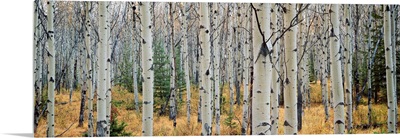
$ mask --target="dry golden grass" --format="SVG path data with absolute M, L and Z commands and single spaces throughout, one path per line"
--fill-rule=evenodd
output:
M 154 113 L 153 136 L 198 136 L 201 132 L 201 123 L 197 123 L 197 114 L 199 98 L 199 93 L 197 88 L 191 88 L 192 96 L 191 108 L 192 106 L 190 124 L 187 123 L 186 108 L 186 103 L 179 106 L 177 118 L 177 125 L 174 129 L 172 120 L 169 120 L 168 116 L 158 116 L 158 113 Z M 80 92 L 75 90 L 72 102 L 73 103 L 69 104 L 69 96 L 67 91 L 63 91 L 58 95 L 56 95 L 55 120 L 55 134 L 57 135 L 63 132 L 73 123 L 72 127 L 62 135 L 63 137 L 82 136 L 87 130 L 87 111 L 85 111 L 85 121 L 83 127 L 78 127 L 78 123 L 80 103 Z M 306 108 L 304 111 L 302 131 L 301 129 L 298 134 L 333 134 L 333 109 L 329 108 L 330 116 L 328 122 L 325 122 L 325 117 L 323 106 L 321 103 L 321 88 L 318 81 L 318 83 L 310 85 L 311 90 L 312 104 L 311 108 Z M 142 127 L 141 118 L 141 113 L 138 113 L 134 110 L 127 110 L 127 106 L 133 103 L 133 94 L 122 88 L 117 86 L 113 88 L 112 99 L 121 103 L 117 108 L 118 112 L 117 120 L 127 123 L 125 131 L 132 133 L 132 136 L 140 136 Z M 374 104 L 372 109 L 373 113 L 372 119 L 375 124 L 383 124 L 376 128 L 361 129 L 359 126 L 368 123 L 367 114 L 368 110 L 366 105 L 359 105 L 358 111 L 354 111 L 353 117 L 354 123 L 353 122 L 354 130 L 350 133 L 357 134 L 363 134 L 384 133 L 387 129 L 386 121 L 387 117 L 387 108 L 386 104 Z M 229 90 L 227 86 L 225 86 L 223 92 L 223 96 L 225 99 L 221 112 L 221 135 L 239 135 L 242 121 L 242 106 L 234 105 L 234 117 L 233 121 L 237 124 L 237 128 L 230 128 L 223 123 L 227 116 L 229 109 Z M 35 137 L 40 136 L 46 136 L 46 119 L 44 116 L 40 121 Z M 279 117 L 279 134 L 283 134 L 283 121 L 284 112 L 283 108 L 280 108 Z M 184 92 L 181 99 L 186 102 L 186 96 Z M 96 112 L 94 112 L 94 122 L 96 122 Z M 94 101 L 94 109 L 96 109 L 96 101 Z M 215 125 L 213 125 L 213 133 L 215 133 Z M 139 95 L 139 101 L 143 98 Z M 63 102 L 68 104 L 58 104 Z

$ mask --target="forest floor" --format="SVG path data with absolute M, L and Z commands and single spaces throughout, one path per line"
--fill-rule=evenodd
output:
M 199 91 L 193 87 L 191 89 L 192 96 L 191 103 L 191 111 L 190 124 L 187 123 L 186 106 L 185 102 L 178 106 L 177 124 L 175 129 L 173 126 L 173 121 L 169 119 L 168 115 L 158 116 L 158 113 L 154 113 L 153 136 L 199 136 L 201 132 L 201 123 L 197 122 L 197 114 L 199 98 Z M 55 117 L 55 136 L 64 132 L 63 137 L 83 136 L 87 131 L 87 123 L 88 113 L 86 109 L 85 113 L 85 119 L 83 127 L 78 127 L 78 123 L 80 106 L 80 91 L 73 92 L 72 102 L 69 104 L 69 91 L 63 90 L 56 96 Z M 303 123 L 302 128 L 298 134 L 333 134 L 333 108 L 329 108 L 329 120 L 325 123 L 325 117 L 324 108 L 321 102 L 321 91 L 319 83 L 310 84 L 311 92 L 311 107 L 304 109 Z M 367 101 L 364 96 L 357 110 L 353 111 L 353 127 L 352 134 L 375 134 L 386 133 L 387 129 L 386 121 L 387 119 L 387 104 L 382 102 L 378 104 L 372 103 L 372 122 L 374 122 L 374 127 L 367 128 L 368 120 L 368 110 Z M 117 86 L 112 89 L 112 97 L 113 103 L 116 108 L 114 109 L 117 114 L 117 119 L 120 123 L 122 121 L 126 123 L 125 131 L 131 133 L 132 136 L 141 136 L 142 126 L 142 119 L 141 114 L 132 109 L 134 96 L 124 88 Z M 229 105 L 229 101 L 224 100 L 221 111 L 221 135 L 240 135 L 241 131 L 242 115 L 242 105 L 234 105 L 234 116 L 232 120 L 237 125 L 230 127 L 224 123 L 228 116 Z M 45 116 L 40 119 L 38 128 L 35 137 L 46 136 L 46 118 Z M 283 134 L 283 122 L 284 110 L 281 106 L 279 113 L 279 134 Z M 225 99 L 229 99 L 229 90 L 226 85 L 222 93 Z M 186 91 L 182 95 L 182 100 L 186 102 Z M 215 132 L 215 119 L 213 119 L 213 135 Z M 94 112 L 94 125 L 96 122 L 96 112 Z M 96 111 L 96 101 L 94 101 L 94 111 Z M 143 98 L 139 95 L 139 101 Z M 247 134 L 251 134 L 248 128 Z M 398 126 L 398 132 L 400 131 Z

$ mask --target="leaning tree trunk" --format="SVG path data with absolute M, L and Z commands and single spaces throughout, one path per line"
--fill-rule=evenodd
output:
M 47 9 L 48 13 L 47 14 L 47 39 L 49 64 L 48 67 L 48 89 L 47 110 L 47 137 L 54 137 L 54 105 L 55 101 L 54 97 L 55 83 L 55 57 L 54 36 L 54 29 L 53 25 L 54 15 L 54 0 L 50 0 L 47 4 Z
M 254 86 L 252 101 L 252 135 L 268 135 L 271 133 L 270 110 L 270 90 L 271 80 L 266 78 L 271 75 L 271 68 L 270 49 L 272 48 L 269 41 L 265 43 L 265 36 L 269 37 L 271 33 L 270 30 L 270 4 L 256 3 L 258 4 L 252 5 L 254 13 L 252 26 L 253 24 L 253 47 L 254 70 L 254 79 L 253 88 Z
M 284 134 L 292 134 L 297 135 L 298 131 L 297 128 L 298 123 L 297 116 L 297 101 L 296 97 L 297 77 L 297 52 L 296 39 L 297 27 L 293 27 L 287 32 L 284 37 L 285 41 L 285 57 L 286 69 L 285 71 L 286 75 L 284 81 L 284 105 L 285 109 L 284 122 Z M 295 9 L 296 5 L 292 4 L 285 4 L 286 12 L 284 10 L 284 26 L 288 28 L 291 24 L 291 20 L 295 17 Z
M 280 90 L 280 82 L 279 75 L 280 65 L 279 58 L 280 44 L 278 40 L 277 42 L 273 47 L 273 53 L 272 57 L 273 57 L 272 61 L 273 61 L 272 67 L 273 67 L 272 71 L 271 98 L 271 134 L 274 135 L 278 135 L 278 131 L 279 113 L 279 102 L 278 102 Z M 278 7 L 276 4 L 272 4 L 271 15 L 271 24 L 272 32 L 274 32 L 278 31 L 277 17 Z M 272 39 L 270 40 L 275 41 L 277 37 L 276 36 L 278 35 L 273 35 Z
M 332 64 L 331 65 L 331 74 L 333 98 L 334 106 L 334 133 L 337 134 L 344 134 L 345 130 L 344 107 L 344 102 L 343 85 L 341 75 L 342 77 L 341 66 L 341 58 L 339 38 L 339 6 L 338 4 L 334 4 L 332 5 L 331 6 L 331 17 L 332 27 L 330 33 L 330 55 Z
M 211 95 L 212 94 L 211 89 L 211 73 L 210 75 L 211 69 L 210 71 L 211 61 L 210 34 L 209 25 L 210 23 L 208 9 L 208 3 L 200 3 L 200 40 L 201 52 L 200 52 L 202 57 L 201 68 L 202 72 L 201 77 L 202 81 L 200 89 L 201 93 L 203 96 L 201 110 L 202 108 L 202 131 L 201 135 L 206 136 L 210 136 L 212 132 L 211 127 L 212 126 L 211 121 Z
M 108 42 L 107 33 L 108 29 L 107 22 L 108 17 L 107 12 L 107 7 L 106 9 L 107 2 L 102 1 L 100 2 L 99 3 L 99 35 L 99 39 L 100 39 L 98 47 L 99 47 L 99 62 L 98 60 L 99 68 L 99 72 L 98 76 L 99 82 L 97 93 L 97 128 L 96 132 L 97 137 L 105 137 L 106 135 L 107 127 L 106 108 L 107 104 L 106 102 L 106 98 L 107 86 L 106 88 L 107 69 L 106 64 L 107 66 L 107 52 Z
M 346 101 L 347 111 L 346 116 L 348 121 L 347 124 L 347 130 L 349 133 L 352 129 L 352 81 L 352 55 L 351 36 L 350 30 L 351 25 L 350 14 L 351 9 L 349 4 L 348 6 L 347 3 L 344 8 L 345 18 L 345 29 L 344 34 L 345 32 L 344 53 L 345 55 L 343 56 L 345 61 L 344 66 L 344 79 L 345 81 L 344 86 L 346 93 Z
M 390 17 L 391 19 L 389 5 L 386 5 L 386 6 L 384 14 L 384 39 L 385 53 L 386 73 L 387 96 L 388 108 L 388 118 L 387 122 L 388 128 L 388 133 L 395 133 L 396 126 L 395 117 L 396 113 L 395 112 L 395 102 L 396 102 L 394 98 L 395 93 L 393 83 L 393 69 L 392 52 L 393 48 L 392 45 L 391 34 L 391 30 Z
M 248 116 L 248 107 L 249 95 L 248 97 L 249 89 L 249 79 L 250 73 L 249 75 L 250 57 L 250 37 L 249 33 L 247 33 L 243 36 L 245 37 L 244 47 L 243 45 L 244 59 L 244 70 L 243 77 L 244 83 L 243 106 L 243 112 L 242 116 L 243 116 L 242 120 L 241 133 L 242 135 L 246 135 L 247 134 Z M 245 22 L 245 28 L 250 29 L 251 23 L 250 25 L 251 15 L 251 11 L 247 11 L 245 15 L 245 20 L 249 20 Z M 246 4 L 245 4 L 246 5 L 245 7 L 249 6 Z M 220 51 L 215 51 L 218 52 Z
M 151 20 L 152 20 L 150 16 L 151 6 L 150 8 L 149 2 L 139 2 L 140 9 L 140 13 L 142 25 L 141 35 L 143 39 L 142 38 L 141 44 L 143 48 L 142 51 L 142 66 L 143 70 L 142 75 L 144 79 L 143 80 L 143 108 L 142 123 L 143 121 L 142 128 L 142 135 L 145 136 L 152 136 L 153 134 L 153 93 L 154 79 L 153 60 L 152 55 L 153 57 L 152 42 L 153 38 L 152 37 L 151 27 L 153 26 Z

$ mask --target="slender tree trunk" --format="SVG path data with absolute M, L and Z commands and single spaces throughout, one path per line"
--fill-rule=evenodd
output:
M 39 121 L 40 112 L 40 108 L 42 104 L 41 102 L 42 98 L 42 57 L 43 59 L 42 52 L 42 47 L 40 42 L 39 39 L 40 34 L 41 34 L 39 25 L 38 20 L 39 17 L 38 12 L 40 1 L 38 0 L 36 0 L 34 6 L 35 6 L 34 21 L 35 25 L 34 23 L 34 46 L 35 46 L 37 50 L 36 61 L 37 63 L 35 72 L 36 72 L 35 78 L 36 76 L 35 87 L 35 92 L 36 99 L 35 103 L 34 128 L 34 133 L 36 132 Z
M 187 124 L 190 124 L 190 117 L 191 105 L 190 107 L 191 99 L 190 83 L 189 72 L 189 57 L 188 38 L 189 38 L 187 34 L 187 23 L 189 20 L 186 10 L 189 6 L 187 3 L 183 3 L 181 6 L 182 18 L 182 23 L 183 47 L 183 54 L 184 66 L 185 80 L 187 96 L 186 107 L 187 105 Z
M 342 77 L 341 66 L 341 58 L 339 38 L 339 5 L 337 4 L 332 4 L 330 10 L 333 12 L 330 12 L 332 27 L 330 31 L 330 55 L 332 64 L 331 65 L 331 73 L 332 87 L 334 106 L 334 133 L 337 134 L 344 134 L 345 129 L 344 108 L 344 104 L 343 85 L 341 75 Z
M 328 88 L 327 84 L 328 78 L 328 71 L 327 66 L 328 62 L 327 57 L 328 53 L 327 49 L 328 41 L 327 36 L 329 28 L 328 23 L 327 25 L 328 21 L 327 15 L 326 17 L 325 15 L 322 21 L 323 21 L 323 27 L 322 31 L 323 39 L 320 52 L 322 56 L 322 61 L 320 71 L 321 75 L 321 79 L 322 101 L 324 105 L 325 117 L 325 122 L 327 122 L 329 118 L 329 110 L 328 105 L 329 107 L 328 94 Z M 326 4 L 324 8 L 324 13 L 328 11 Z
M 395 102 L 397 101 L 394 101 L 395 94 L 393 78 L 393 69 L 392 52 L 393 48 L 392 45 L 391 32 L 391 27 L 392 27 L 390 23 L 391 21 L 390 17 L 391 18 L 389 5 L 386 5 L 385 11 L 384 14 L 384 39 L 385 53 L 386 73 L 387 96 L 388 108 L 388 118 L 387 122 L 388 128 L 388 133 L 395 133 L 396 126 L 395 117 L 396 113 L 395 112 Z
M 243 48 L 244 56 L 244 71 L 243 75 L 244 85 L 243 104 L 243 112 L 242 116 L 243 116 L 242 120 L 241 133 L 242 135 L 246 135 L 247 134 L 248 118 L 248 107 L 249 95 L 248 97 L 249 91 L 249 81 L 250 73 L 249 75 L 250 57 L 250 41 L 251 41 L 249 33 L 245 33 L 244 38 L 245 36 L 245 40 Z M 244 18 L 247 20 L 245 24 L 245 28 L 250 29 L 251 23 L 250 24 L 251 16 L 251 11 L 247 11 Z M 248 4 L 244 4 L 247 5 L 243 7 L 248 7 Z
M 228 38 L 227 42 L 229 46 L 228 49 L 229 53 L 228 62 L 228 72 L 229 90 L 229 104 L 230 102 L 229 110 L 229 114 L 233 114 L 234 94 L 234 57 L 233 48 L 234 42 L 232 42 L 233 38 L 233 26 L 234 16 L 232 10 L 235 8 L 229 6 L 230 4 L 228 4 L 227 3 L 228 17 L 229 18 L 228 25 Z M 233 3 L 231 4 L 231 5 L 235 4 Z
M 99 62 L 98 60 L 99 68 L 99 83 L 97 93 L 97 134 L 96 132 L 97 137 L 104 137 L 106 136 L 107 126 L 106 109 L 107 105 L 106 101 L 107 85 L 106 87 L 107 69 L 107 52 L 108 42 L 107 33 L 108 29 L 107 22 L 108 18 L 107 10 L 106 5 L 107 7 L 107 2 L 102 1 L 100 2 L 99 3 L 99 33 L 100 41 L 98 46 L 99 48 Z
M 169 51 L 170 67 L 171 71 L 170 76 L 170 91 L 169 106 L 170 110 L 169 119 L 173 119 L 173 123 L 174 129 L 176 126 L 176 90 L 175 86 L 176 82 L 176 74 L 175 53 L 174 39 L 173 34 L 174 36 L 174 19 L 173 12 L 172 3 L 169 3 L 170 25 L 171 30 L 170 35 L 170 53 Z
M 350 13 L 351 9 L 350 5 L 344 5 L 345 21 L 345 38 L 344 47 L 345 45 L 344 54 L 344 62 L 345 60 L 344 67 L 344 75 L 345 73 L 344 78 L 345 82 L 344 85 L 346 93 L 346 101 L 347 111 L 346 116 L 348 121 L 347 124 L 347 131 L 351 133 L 352 127 L 352 54 L 351 35 L 351 31 L 350 27 L 351 27 Z M 370 70 L 369 73 L 368 73 L 370 76 Z M 369 68 L 370 69 L 370 65 Z
M 203 96 L 202 107 L 203 118 L 202 123 L 202 131 L 201 135 L 210 136 L 212 132 L 211 127 L 211 104 L 210 106 L 211 98 L 211 78 L 210 71 L 211 61 L 210 34 L 209 25 L 210 23 L 207 3 L 200 3 L 200 36 L 201 52 L 200 52 L 202 57 L 201 68 L 202 72 L 201 77 L 202 82 L 201 85 L 200 90 Z
M 85 45 L 81 45 L 81 62 L 82 74 L 81 73 L 82 78 L 81 95 L 81 103 L 80 107 L 79 120 L 78 127 L 82 127 L 83 126 L 84 118 L 86 95 L 86 94 L 88 90 L 88 82 L 90 81 L 87 81 L 88 76 L 86 75 L 90 74 L 88 72 L 88 68 L 87 64 L 89 64 L 90 63 L 88 59 L 86 58 L 90 55 L 89 54 L 87 50 L 88 44 L 90 44 L 90 38 L 86 36 L 84 36 L 85 40 Z M 87 32 L 87 28 L 85 28 L 85 32 Z M 85 25 L 87 24 L 85 23 L 84 23 Z M 85 27 L 87 27 L 86 25 Z M 86 15 L 86 12 L 85 13 Z M 86 60 L 83 60 L 84 59 Z
M 142 123 L 143 121 L 142 128 L 142 135 L 145 136 L 152 136 L 153 134 L 153 93 L 154 79 L 153 60 L 152 55 L 153 57 L 152 42 L 153 38 L 152 37 L 151 27 L 153 27 L 151 20 L 152 22 L 152 20 L 150 16 L 150 12 L 151 10 L 149 2 L 139 2 L 141 19 L 142 25 L 142 30 L 141 35 L 143 39 L 142 38 L 141 44 L 143 48 L 142 51 L 142 64 L 143 70 L 142 75 L 144 79 L 143 80 L 143 108 Z
M 265 42 L 265 36 L 270 36 L 270 4 L 257 3 L 259 4 L 252 5 L 254 13 L 252 26 L 253 24 L 253 58 L 255 59 L 254 64 L 254 82 L 253 86 L 254 88 L 252 100 L 252 135 L 269 135 L 271 132 L 270 109 L 270 91 L 271 79 L 265 79 L 271 75 L 271 68 L 272 68 L 269 49 L 272 49 L 270 41 Z
M 106 28 L 107 28 L 106 32 L 106 36 L 107 42 L 106 49 L 107 53 L 106 58 L 106 90 L 107 90 L 105 94 L 106 96 L 106 115 L 107 127 L 106 136 L 109 137 L 110 135 L 111 119 L 111 110 L 112 106 L 111 99 L 112 98 L 111 91 L 111 76 L 112 72 L 111 63 L 111 49 L 112 45 L 111 26 L 111 14 L 108 8 L 110 6 L 111 2 L 107 2 L 107 13 L 106 11 L 107 17 Z
M 396 31 L 397 26 L 396 25 L 396 21 L 395 21 L 398 17 L 397 18 L 398 13 L 398 9 L 394 7 L 397 5 L 392 5 L 391 13 L 391 26 L 392 44 L 392 50 L 393 74 L 394 74 L 393 77 L 394 101 L 395 115 L 394 122 L 396 122 L 395 124 L 395 128 L 397 128 L 397 121 L 398 121 L 397 117 L 398 113 L 397 96 L 397 91 L 398 93 L 397 86 L 397 79 L 396 62 L 397 64 L 396 57 L 397 57 L 396 54 L 397 53 L 396 44 L 397 39 L 396 34 L 397 29 Z M 394 129 L 394 133 L 396 133 L 397 129 Z M 398 5 L 397 6 L 398 8 Z
M 284 122 L 284 134 L 292 134 L 297 135 L 298 132 L 297 127 L 298 124 L 297 115 L 296 89 L 297 85 L 297 52 L 296 39 L 297 27 L 293 27 L 292 29 L 288 31 L 285 35 L 285 59 L 286 69 L 285 71 L 286 75 L 284 81 L 285 85 L 284 86 L 284 105 L 285 109 Z M 285 4 L 286 11 L 284 14 L 284 26 L 286 27 L 290 26 L 291 22 L 295 15 L 296 10 L 295 9 L 296 5 L 292 4 Z
M 47 2 L 47 12 L 48 10 L 47 17 L 47 39 L 49 63 L 48 68 L 48 89 L 47 110 L 47 137 L 54 137 L 54 109 L 55 97 L 54 99 L 55 81 L 55 60 L 54 33 L 53 21 L 54 17 L 54 0 L 51 0 Z
M 278 102 L 280 90 L 280 81 L 279 76 L 280 64 L 279 60 L 280 43 L 276 43 L 273 47 L 273 53 L 272 58 L 273 56 L 272 62 L 273 60 L 272 69 L 272 74 L 271 101 L 271 134 L 274 135 L 278 135 L 278 131 L 279 113 L 279 102 Z M 277 23 L 278 6 L 276 4 L 272 4 L 271 15 L 271 24 L 272 32 L 275 32 L 279 30 L 278 27 L 279 27 Z M 273 35 L 273 36 L 271 40 L 274 41 L 276 40 L 276 36 L 280 34 Z
M 371 24 L 372 16 L 372 12 L 371 14 L 372 7 L 370 7 L 368 6 L 369 15 L 368 20 L 368 39 L 368 57 L 367 59 L 368 65 L 367 69 L 368 68 L 367 76 L 368 82 L 368 123 L 370 127 L 372 124 L 372 106 L 371 102 L 372 94 L 372 88 L 371 71 L 372 65 L 371 61 L 372 61 L 371 55 L 372 53 L 371 48 L 372 50 L 371 40 L 371 36 L 372 22 Z M 348 87 L 347 89 L 346 87 L 346 93 L 347 91 Z M 347 85 L 350 86 L 352 85 Z M 349 122 L 350 124 L 350 119 Z M 351 107 L 350 108 L 351 110 Z M 348 130 L 349 132 L 349 129 Z
M 140 45 L 140 43 L 137 43 L 136 39 L 138 38 L 134 37 L 133 38 L 134 42 L 133 55 L 133 81 L 134 95 L 134 99 L 135 109 L 137 113 L 140 113 L 139 104 L 139 100 L 138 88 L 137 73 L 138 75 L 137 65 L 139 61 L 138 60 L 138 48 Z M 134 12 L 133 17 L 133 30 L 130 30 L 134 32 L 131 34 L 138 33 L 137 23 L 136 18 L 136 9 L 132 12 Z
M 87 55 L 86 61 L 86 65 L 88 69 L 88 90 L 89 94 L 88 99 L 88 135 L 89 137 L 93 137 L 93 102 L 94 92 L 92 80 L 93 80 L 92 75 L 93 72 L 91 64 L 92 58 L 91 54 L 92 54 L 91 46 L 90 41 L 90 35 L 91 25 L 90 14 L 91 2 L 86 2 L 86 7 L 85 11 L 86 21 L 85 25 L 86 31 L 85 41 L 86 45 Z

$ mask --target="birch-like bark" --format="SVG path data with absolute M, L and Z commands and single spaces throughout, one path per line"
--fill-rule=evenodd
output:
M 88 66 L 90 62 L 89 62 L 88 58 L 89 54 L 87 50 L 88 44 L 90 45 L 90 39 L 87 35 L 85 36 L 84 37 L 85 45 L 81 45 L 81 58 L 80 56 L 81 62 L 82 73 L 81 75 L 82 79 L 81 92 L 81 103 L 80 107 L 79 120 L 78 127 L 82 127 L 83 126 L 84 118 L 85 107 L 86 99 L 86 94 L 88 90 L 88 83 L 89 81 L 87 79 L 89 74 L 88 71 Z M 84 24 L 85 26 L 85 33 L 86 33 L 88 29 L 87 27 L 86 20 Z M 87 20 L 89 16 L 85 15 L 86 16 L 85 19 Z M 85 11 L 85 14 L 89 13 Z
M 329 31 L 328 20 L 327 16 L 324 16 L 323 21 L 322 31 L 323 39 L 320 52 L 322 57 L 322 62 L 320 66 L 321 79 L 322 101 L 324 106 L 325 116 L 325 122 L 328 121 L 329 117 L 329 107 L 328 88 L 327 84 L 328 78 L 328 73 L 327 66 L 328 62 L 327 57 L 328 54 L 327 47 L 328 42 L 327 35 Z M 324 13 L 328 11 L 327 8 L 326 4 L 324 7 Z
M 189 6 L 188 3 L 181 3 L 182 21 L 183 19 L 182 23 L 183 47 L 183 52 L 184 68 L 185 82 L 186 86 L 187 98 L 186 104 L 187 108 L 187 124 L 190 124 L 190 119 L 191 105 L 190 107 L 191 99 L 190 83 L 189 72 L 189 52 L 188 43 L 187 26 L 187 22 L 189 22 L 188 16 L 186 10 Z
M 342 77 L 341 66 L 341 54 L 340 50 L 339 25 L 339 6 L 338 4 L 334 4 L 332 5 L 331 6 L 330 13 L 332 25 L 332 27 L 330 31 L 330 46 L 331 68 L 331 74 L 333 98 L 334 110 L 334 133 L 337 134 L 344 134 L 345 130 L 345 121 L 344 116 L 345 118 L 344 109 L 344 102 L 343 85 L 341 75 Z
M 107 85 L 106 87 L 107 70 L 107 66 L 106 68 L 107 62 L 107 52 L 108 42 L 107 33 L 108 29 L 107 24 L 107 16 L 108 18 L 107 10 L 106 5 L 107 7 L 107 2 L 103 1 L 100 1 L 99 4 L 99 39 L 100 39 L 98 47 L 99 47 L 99 56 L 98 60 L 99 68 L 98 81 L 99 83 L 97 93 L 97 134 L 96 132 L 97 137 L 105 137 L 106 135 L 107 128 L 106 107 L 107 106 L 106 99 Z
M 86 34 L 85 38 L 86 48 L 87 52 L 86 65 L 88 69 L 88 75 L 87 73 L 88 81 L 88 90 L 89 94 L 88 99 L 88 135 L 89 137 L 93 137 L 93 102 L 94 92 L 92 80 L 93 80 L 92 75 L 93 72 L 91 64 L 92 58 L 91 54 L 92 54 L 91 46 L 90 41 L 91 31 L 90 33 L 91 28 L 90 11 L 91 6 L 91 2 L 86 2 L 86 10 L 85 8 L 86 21 L 85 25 L 86 29 Z
M 273 46 L 272 52 L 273 50 L 272 61 L 273 61 L 272 68 L 272 79 L 271 86 L 272 84 L 271 91 L 271 134 L 274 135 L 278 135 L 278 131 L 279 113 L 279 102 L 278 102 L 280 90 L 280 84 L 279 73 L 278 71 L 280 70 L 279 59 L 280 44 L 279 41 Z M 277 20 L 278 20 L 277 16 L 278 12 L 278 7 L 276 4 L 272 4 L 271 13 L 271 26 L 272 30 L 270 31 L 274 32 L 278 31 L 278 24 Z M 279 35 L 278 33 L 277 35 L 273 35 L 271 40 L 274 41 L 276 40 L 276 36 Z
M 110 24 L 111 20 L 110 18 L 112 17 L 108 7 L 110 6 L 111 2 L 107 2 L 106 12 L 107 16 L 106 25 L 107 26 L 106 35 L 107 43 L 106 48 L 107 52 L 106 59 L 107 59 L 106 64 L 106 88 L 107 90 L 105 94 L 106 96 L 106 115 L 107 127 L 106 136 L 108 137 L 110 136 L 111 118 L 111 104 L 112 106 L 111 100 L 112 96 L 111 87 L 111 76 L 112 72 L 111 63 L 111 47 L 112 43 L 111 28 Z
M 271 65 L 269 51 L 268 50 L 272 48 L 270 42 L 271 41 L 265 42 L 265 36 L 270 36 L 270 4 L 257 3 L 253 5 L 254 16 L 253 17 L 253 48 L 254 70 L 254 76 L 252 104 L 252 135 L 269 135 L 271 132 L 270 109 L 270 91 L 271 79 L 267 79 L 271 74 Z M 262 32 L 258 31 L 261 30 Z
M 393 78 L 393 61 L 392 54 L 393 46 L 392 48 L 391 29 L 391 17 L 389 5 L 386 5 L 385 11 L 384 14 L 384 39 L 385 53 L 386 73 L 386 81 L 388 109 L 388 118 L 387 122 L 388 128 L 388 133 L 395 133 L 396 126 L 395 117 L 396 113 L 395 112 L 395 102 L 397 101 L 394 101 L 395 94 Z
M 47 110 L 47 137 L 54 137 L 54 109 L 55 97 L 54 99 L 55 83 L 55 60 L 54 33 L 53 21 L 54 19 L 54 0 L 51 0 L 47 2 L 47 12 L 48 10 L 47 17 L 47 39 L 49 64 L 48 67 L 48 89 Z
M 297 116 L 297 101 L 296 97 L 297 77 L 297 52 L 296 39 L 297 27 L 294 27 L 286 33 L 284 37 L 285 41 L 285 59 L 284 63 L 286 64 L 286 69 L 285 73 L 286 75 L 284 81 L 284 105 L 285 109 L 284 122 L 284 134 L 297 135 L 298 132 L 297 127 L 298 123 Z M 286 7 L 286 12 L 284 12 L 284 26 L 289 27 L 293 18 L 294 18 L 296 10 L 295 9 L 296 5 L 292 4 L 284 4 L 285 9 Z
M 395 21 L 398 17 L 397 18 L 398 12 L 398 8 L 396 8 L 395 9 L 396 5 L 392 5 L 391 13 L 391 31 L 392 49 L 393 47 L 392 52 L 393 72 L 393 77 L 394 101 L 397 101 L 397 76 L 396 65 L 397 61 L 396 56 L 397 49 L 396 48 L 396 42 L 397 40 L 396 33 L 397 29 L 396 31 L 397 26 L 396 25 L 396 21 Z M 397 102 L 394 102 L 395 114 L 394 122 L 397 122 L 398 120 L 397 116 L 398 114 L 398 107 Z M 395 128 L 397 128 L 397 123 L 395 123 Z M 397 129 L 394 129 L 394 133 L 396 133 Z M 398 7 L 398 5 L 396 6 Z
M 145 136 L 152 136 L 153 134 L 153 91 L 154 81 L 153 58 L 152 41 L 153 41 L 151 29 L 153 27 L 152 22 L 152 20 L 150 14 L 151 8 L 149 2 L 139 2 L 140 10 L 140 14 L 142 25 L 142 30 L 141 34 L 142 38 L 141 45 L 143 47 L 142 52 L 142 64 L 143 70 L 142 74 L 143 78 L 143 108 L 142 123 L 143 121 L 142 128 L 142 135 Z
M 209 28 L 210 21 L 209 16 L 208 3 L 200 3 L 200 38 L 201 54 L 202 58 L 201 66 L 202 74 L 200 75 L 202 80 L 200 90 L 203 96 L 202 103 L 202 116 L 203 114 L 202 121 L 202 131 L 201 135 L 206 136 L 210 136 L 212 132 L 211 127 L 211 109 L 212 107 L 210 103 L 211 103 L 211 77 L 212 77 L 210 73 L 211 62 L 210 33 L 210 26 Z
M 215 107 L 214 105 L 215 111 L 215 119 L 216 130 L 215 134 L 218 135 L 220 135 L 220 65 L 220 50 L 223 45 L 222 37 L 220 33 L 220 29 L 216 29 L 218 30 L 215 30 L 218 37 L 217 36 L 218 44 L 217 42 L 215 47 L 214 45 L 214 81 L 215 79 L 214 84 L 215 92 L 214 101 Z M 215 15 L 215 24 L 218 25 L 220 24 L 220 18 L 217 17 L 220 15 L 222 15 L 222 11 L 224 10 L 220 10 L 219 5 L 218 3 L 214 3 L 213 7 L 213 11 Z
M 242 116 L 243 116 L 242 120 L 241 133 L 242 135 L 246 135 L 247 134 L 248 118 L 248 111 L 249 91 L 249 76 L 250 76 L 249 72 L 249 68 L 250 58 L 249 59 L 250 53 L 250 37 L 249 33 L 245 33 L 243 37 L 245 37 L 245 40 L 243 48 L 244 56 L 244 70 L 243 77 L 244 83 L 243 106 L 243 112 Z M 244 18 L 248 21 L 245 21 L 245 28 L 250 29 L 251 23 L 250 24 L 251 16 L 251 11 L 247 11 Z M 243 7 L 247 7 L 249 6 L 248 4 L 244 4 L 245 6 Z
M 172 119 L 173 119 L 173 126 L 176 127 L 176 117 L 177 113 L 176 108 L 176 86 L 175 88 L 176 82 L 176 73 L 175 54 L 174 36 L 174 15 L 173 17 L 174 11 L 172 7 L 172 3 L 173 2 L 169 3 L 169 7 L 170 25 L 171 25 L 170 28 L 171 29 L 170 34 L 170 52 L 169 50 L 170 67 L 171 71 L 170 76 L 170 90 L 169 107 L 170 111 L 169 118 Z
M 35 29 L 34 36 L 34 48 L 35 46 L 37 51 L 36 60 L 36 68 L 35 72 L 36 72 L 35 78 L 36 76 L 35 87 L 35 92 L 36 97 L 35 106 L 35 113 L 34 118 L 35 116 L 34 125 L 34 133 L 36 132 L 39 121 L 40 109 L 40 105 L 42 105 L 41 100 L 42 102 L 42 57 L 43 59 L 42 52 L 42 46 L 39 40 L 39 35 L 40 37 L 41 33 L 38 21 L 38 12 L 39 8 L 38 6 L 40 2 L 39 0 L 36 0 L 34 5 L 35 7 L 34 20 L 34 31 Z
M 350 5 L 345 4 L 347 5 L 344 5 L 345 21 L 345 29 L 344 34 L 345 32 L 345 37 L 344 48 L 345 46 L 344 53 L 345 55 L 343 56 L 345 61 L 344 66 L 344 79 L 345 81 L 344 86 L 346 93 L 346 103 L 347 109 L 346 116 L 348 121 L 347 122 L 347 130 L 349 133 L 352 129 L 352 54 L 351 35 L 351 22 L 350 17 L 351 17 L 350 13 L 351 9 Z M 368 74 L 370 75 L 370 65 Z
M 233 76 L 234 68 L 234 61 L 233 44 L 234 46 L 232 39 L 234 34 L 233 33 L 233 26 L 234 16 L 232 10 L 235 8 L 228 6 L 231 4 L 227 4 L 228 16 L 229 19 L 228 24 L 228 36 L 227 44 L 229 45 L 228 50 L 229 57 L 228 58 L 228 72 L 229 90 L 229 110 L 229 114 L 231 114 L 233 113 L 234 95 L 234 74 Z M 232 4 L 234 4 L 233 2 Z
M 140 113 L 139 105 L 139 101 L 138 96 L 139 96 L 138 91 L 138 85 L 137 76 L 138 72 L 137 65 L 139 61 L 138 60 L 139 56 L 138 55 L 138 48 L 140 45 L 141 44 L 137 42 L 141 40 L 136 40 L 139 38 L 133 37 L 132 37 L 134 41 L 133 50 L 133 79 L 134 97 L 134 103 L 135 109 L 137 113 Z M 137 24 L 139 24 L 136 20 L 136 15 L 133 15 L 133 29 L 130 31 L 133 31 L 132 36 L 134 33 L 138 33 L 138 29 Z M 137 13 L 137 11 L 135 10 L 132 12 Z M 136 2 L 135 4 L 137 4 Z M 136 36 L 138 36 L 137 34 Z

